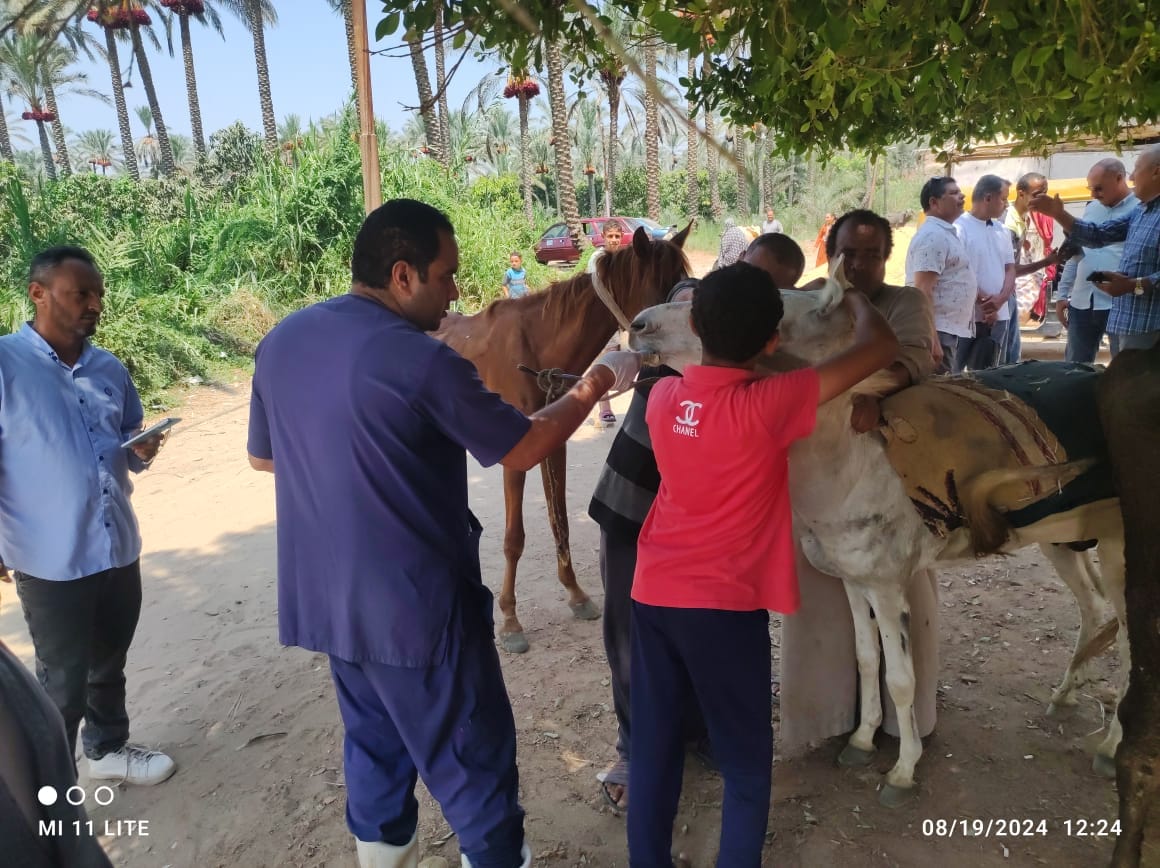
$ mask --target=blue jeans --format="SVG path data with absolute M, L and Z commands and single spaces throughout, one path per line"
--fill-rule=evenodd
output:
M 955 371 L 960 372 L 966 369 L 975 370 L 983 370 L 994 367 L 1001 363 L 1002 352 L 1007 343 L 1008 330 L 1011 324 L 1011 320 L 1000 320 L 993 324 L 975 322 L 975 336 L 971 338 L 959 338 L 955 363 Z
M 1009 320 L 1010 325 L 1000 357 L 999 364 L 1003 365 L 1019 363 L 1021 355 L 1021 333 L 1019 325 L 1020 315 L 1016 296 L 1013 294 L 1008 302 Z
M 631 708 L 633 721 L 630 778 L 631 807 L 627 819 L 630 868 L 670 868 L 673 825 L 677 812 L 683 775 L 682 714 L 673 712 L 686 706 L 689 693 L 695 693 L 704 713 L 713 753 L 725 782 L 718 864 L 730 868 L 760 868 L 771 797 L 773 746 L 770 679 L 771 655 L 768 612 L 669 608 L 632 602 Z
M 1069 306 L 1068 311 L 1066 361 L 1073 362 L 1093 363 L 1097 356 L 1102 338 L 1105 332 L 1110 310 L 1082 309 Z M 1109 335 L 1113 356 L 1118 351 L 1119 335 Z
M 943 332 L 937 332 L 939 343 L 943 353 L 943 359 L 933 372 L 937 374 L 959 373 L 961 369 L 956 366 L 958 347 L 961 342 L 969 339 Z

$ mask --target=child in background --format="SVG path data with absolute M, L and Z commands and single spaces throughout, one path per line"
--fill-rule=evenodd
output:
M 510 268 L 504 274 L 502 290 L 506 298 L 519 298 L 527 295 L 527 276 L 522 264 L 522 256 L 517 252 L 512 252 L 509 257 Z
M 623 228 L 618 221 L 612 220 L 603 224 L 602 234 L 604 242 L 603 251 L 607 253 L 615 252 L 621 248 L 623 241 Z M 598 402 L 597 411 L 598 415 L 593 423 L 598 427 L 611 427 L 615 425 L 617 420 L 611 408 L 610 401 L 605 397 Z M 606 346 L 604 352 L 620 350 L 619 335 L 615 334 Z M 595 253 L 589 262 L 589 271 L 593 269 L 597 257 Z
M 660 489 L 640 533 L 632 592 L 631 647 L 631 807 L 627 819 L 631 868 L 668 868 L 683 771 L 682 710 L 692 689 L 703 711 L 714 756 L 725 782 L 718 867 L 756 868 L 760 867 L 770 804 L 773 742 L 770 687 L 771 657 L 768 610 L 793 613 L 798 603 L 788 486 L 787 447 L 812 431 L 818 407 L 895 360 L 899 345 L 886 321 L 861 294 L 848 292 L 844 301 L 855 323 L 855 345 L 818 366 L 769 377 L 755 376 L 756 359 L 775 350 L 784 305 L 771 277 L 755 265 L 739 263 L 708 274 L 693 295 L 691 320 L 703 346 L 702 363 L 653 385 L 645 415 L 660 474 Z

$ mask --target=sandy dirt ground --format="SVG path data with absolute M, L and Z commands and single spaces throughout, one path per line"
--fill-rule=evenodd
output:
M 325 656 L 281 647 L 277 642 L 273 478 L 250 470 L 244 456 L 249 381 L 240 375 L 235 382 L 191 391 L 175 412 L 185 418 L 152 469 L 139 478 L 134 499 L 143 529 L 145 604 L 127 672 L 134 739 L 169 751 L 181 766 L 175 778 L 153 789 L 118 788 L 110 805 L 87 804 L 114 864 L 131 868 L 203 866 L 354 866 L 353 845 L 345 826 L 341 730 Z M 1098 664 L 1104 680 L 1085 688 L 1079 708 L 1061 721 L 1047 720 L 1043 710 L 1069 656 L 1078 619 L 1069 594 L 1036 551 L 940 573 L 943 632 L 939 723 L 918 768 L 920 799 L 898 810 L 879 807 L 876 789 L 897 753 L 897 741 L 882 736 L 876 765 L 858 773 L 835 766 L 840 740 L 827 741 L 802 757 L 777 759 L 765 864 L 783 866 L 879 865 L 888 866 L 1106 865 L 1112 840 L 1078 835 L 1116 817 L 1114 786 L 1089 772 L 1092 751 L 1108 715 L 1113 665 L 1107 657 Z M 520 614 L 532 646 L 527 655 L 502 657 L 519 733 L 519 759 L 528 837 L 542 865 L 626 866 L 624 819 L 605 806 L 593 776 L 614 756 L 615 724 L 599 622 L 573 621 L 555 577 L 555 558 L 539 484 L 527 485 L 528 544 L 519 573 Z M 568 484 L 573 556 L 580 583 L 600 601 L 596 530 L 585 508 L 614 432 L 585 426 L 572 438 Z M 720 779 L 690 760 L 675 841 L 698 868 L 712 865 L 719 831 Z M 502 574 L 503 497 L 500 471 L 471 465 L 471 505 L 486 527 L 481 549 L 485 580 L 497 590 Z M 1013 838 L 924 835 L 925 820 L 1043 820 L 1043 834 Z M 424 790 L 420 833 L 424 854 L 457 858 L 455 838 Z M 2 585 L 0 636 L 30 665 L 32 650 L 12 585 Z M 125 820 L 148 820 L 148 836 L 128 829 Z
M 340 724 L 324 657 L 277 644 L 272 478 L 249 470 L 244 458 L 248 382 L 192 391 L 178 413 L 185 418 L 152 470 L 140 477 L 135 497 L 144 535 L 145 605 L 128 669 L 134 738 L 167 749 L 181 766 L 176 777 L 154 789 L 119 788 L 111 806 L 88 806 L 100 830 L 118 831 L 116 820 L 149 820 L 149 835 L 112 834 L 103 841 L 118 866 L 354 866 L 352 843 L 344 825 Z M 839 741 L 824 743 L 803 757 L 777 760 L 766 864 L 783 866 L 880 865 L 918 866 L 1097 865 L 1110 856 L 1110 839 L 1068 836 L 1066 822 L 1115 818 L 1114 787 L 1089 772 L 1090 756 L 1111 695 L 1108 681 L 1090 686 L 1071 717 L 1050 722 L 1042 711 L 1067 661 L 1077 620 L 1071 597 L 1035 552 L 942 573 L 943 667 L 939 723 L 918 769 L 922 797 L 898 811 L 879 807 L 875 790 L 897 751 L 897 741 L 884 737 L 875 767 L 856 773 L 835 767 Z M 521 779 L 528 835 L 543 864 L 625 866 L 624 820 L 605 807 L 593 777 L 614 754 L 615 725 L 599 623 L 573 621 L 559 588 L 540 486 L 528 485 L 528 543 L 520 574 L 520 612 L 532 646 L 528 654 L 502 658 L 519 731 Z M 613 433 L 585 426 L 575 435 L 568 458 L 573 554 L 581 583 L 599 601 L 596 528 L 585 516 L 586 503 Z M 675 840 L 699 868 L 712 864 L 719 828 L 720 780 L 691 760 Z M 472 467 L 470 503 L 486 527 L 482 548 L 485 579 L 495 588 L 502 574 L 502 491 L 500 470 Z M 1044 819 L 1047 834 L 1023 838 L 924 836 L 924 819 Z M 434 803 L 423 793 L 421 839 L 426 854 L 456 855 L 455 841 Z M 32 651 L 14 593 L 4 585 L 0 635 L 30 664 Z

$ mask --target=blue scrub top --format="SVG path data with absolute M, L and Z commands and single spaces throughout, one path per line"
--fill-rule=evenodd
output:
M 348 294 L 299 311 L 282 320 L 258 346 L 252 392 L 248 452 L 275 461 L 280 641 L 352 661 L 416 667 L 436 665 L 445 657 L 447 627 L 457 606 L 484 607 L 490 618 L 491 595 L 481 582 L 478 551 L 480 525 L 468 508 L 466 451 L 486 467 L 499 461 L 525 435 L 531 424 L 523 414 L 485 388 L 471 362 L 373 300 Z

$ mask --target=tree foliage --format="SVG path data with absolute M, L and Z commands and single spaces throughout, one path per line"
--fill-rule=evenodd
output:
M 1160 91 L 1154 74 L 1160 55 L 1157 0 L 818 0 L 810 4 L 785 0 L 740 5 L 731 0 L 606 0 L 598 19 L 607 26 L 613 7 L 647 24 L 664 42 L 680 50 L 711 54 L 711 64 L 690 82 L 690 95 L 698 102 L 718 107 L 730 121 L 743 126 L 759 122 L 775 131 L 773 146 L 782 153 L 882 148 L 894 141 L 921 139 L 941 147 L 1014 135 L 1030 148 L 1084 134 L 1115 140 L 1127 124 L 1152 122 L 1160 115 Z M 566 40 L 571 57 L 597 57 L 604 38 L 579 12 L 587 0 L 479 0 L 455 2 L 455 18 L 484 45 L 539 67 L 529 26 Z M 385 0 L 379 37 L 403 28 L 421 31 L 431 23 L 435 0 Z M 726 55 L 723 46 L 740 47 Z

